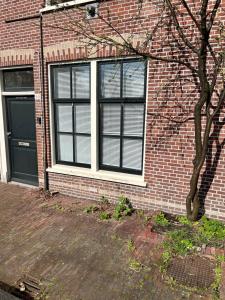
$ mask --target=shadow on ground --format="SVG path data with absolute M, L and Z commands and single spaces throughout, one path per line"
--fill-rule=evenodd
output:
M 127 247 L 127 241 L 140 233 L 141 224 L 137 224 L 135 219 L 129 218 L 129 222 L 105 221 L 98 221 L 94 216 L 83 213 L 84 207 L 89 204 L 74 198 L 62 197 L 59 204 L 57 198 L 55 202 L 40 195 L 38 191 L 31 190 L 12 185 L 0 184 L 0 193 L 1 197 L 0 204 L 1 215 L 0 222 L 0 280 L 11 286 L 15 286 L 17 281 L 24 275 L 33 276 L 42 282 L 41 295 L 39 299 L 68 300 L 82 299 L 87 300 L 136 299 L 147 300 L 211 299 L 206 296 L 202 297 L 197 294 L 181 290 L 174 290 L 171 286 L 164 283 L 158 266 L 151 258 L 152 249 L 148 245 L 144 247 L 145 259 L 140 269 L 131 268 L 135 263 L 131 261 L 131 255 Z M 64 208 L 63 201 L 69 203 L 69 209 Z

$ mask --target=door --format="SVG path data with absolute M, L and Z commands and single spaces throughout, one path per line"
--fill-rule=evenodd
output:
M 7 107 L 8 135 L 9 150 L 11 173 L 11 180 L 34 185 L 38 185 L 37 155 L 36 142 L 35 115 L 34 97 L 7 97 L 6 100 Z

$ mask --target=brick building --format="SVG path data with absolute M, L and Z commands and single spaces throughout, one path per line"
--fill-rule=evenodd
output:
M 71 26 L 73 20 L 88 19 L 89 26 L 94 29 L 96 34 L 116 35 L 97 15 L 90 15 L 90 4 L 104 16 L 110 12 L 110 18 L 124 36 L 132 34 L 134 45 L 142 44 L 146 28 L 152 28 L 155 15 L 159 12 L 159 1 L 144 1 L 141 13 L 143 22 L 137 22 L 136 17 L 139 1 L 129 0 L 117 0 L 103 1 L 99 5 L 92 1 L 85 0 L 65 1 L 58 5 L 51 1 L 3 1 L 0 13 L 0 61 L 1 83 L 0 87 L 1 103 L 0 107 L 1 177 L 2 182 L 16 181 L 41 186 L 49 186 L 50 190 L 58 191 L 81 198 L 97 200 L 103 195 L 114 201 L 122 194 L 126 195 L 134 205 L 141 208 L 160 209 L 176 213 L 184 213 L 192 166 L 194 140 L 193 119 L 178 126 L 170 123 L 161 114 L 169 111 L 176 114 L 175 97 L 181 99 L 186 109 L 191 106 L 193 95 L 190 91 L 192 87 L 191 83 L 183 83 L 185 92 L 181 96 L 181 89 L 169 86 L 166 92 L 161 90 L 177 73 L 176 67 L 160 62 L 156 62 L 120 52 L 117 48 L 111 45 L 89 45 L 90 53 L 85 42 L 85 32 L 80 36 Z M 225 192 L 224 188 L 225 172 L 225 157 L 222 142 L 225 135 L 223 127 L 214 136 L 221 147 L 212 147 L 212 155 L 216 154 L 213 162 L 210 158 L 203 169 L 201 187 L 207 214 L 215 218 L 225 219 Z M 174 101 L 165 104 L 170 97 Z

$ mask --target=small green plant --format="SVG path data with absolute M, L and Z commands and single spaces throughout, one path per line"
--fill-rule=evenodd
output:
M 136 272 L 140 272 L 142 270 L 143 266 L 141 263 L 134 259 L 130 259 L 129 262 L 129 268 L 134 271 Z
M 127 248 L 129 252 L 134 252 L 135 248 L 134 241 L 132 240 L 128 240 L 127 243 Z
M 211 287 L 212 287 L 212 288 L 217 299 L 221 298 L 219 296 L 219 291 L 221 283 L 222 277 L 222 269 L 221 265 L 225 260 L 225 259 L 224 255 L 218 255 L 220 256 L 216 256 L 216 262 L 215 275 L 215 279 Z
M 162 259 L 161 271 L 165 271 L 163 270 L 167 269 L 168 266 L 171 260 L 172 256 L 170 249 L 166 250 L 162 253 L 161 261 Z
M 192 224 L 192 222 L 185 216 L 178 216 L 177 219 L 179 223 L 184 225 L 191 226 Z
M 166 218 L 164 213 L 162 212 L 160 212 L 160 213 L 154 216 L 153 219 L 153 220 L 155 223 L 156 224 L 163 227 L 169 226 L 170 224 L 169 220 Z
M 171 248 L 173 253 L 176 254 L 181 255 L 185 255 L 189 253 L 194 247 L 194 243 L 191 236 L 189 231 L 184 229 L 180 230 L 175 230 L 168 233 L 169 242 L 170 244 L 170 248 Z
M 122 196 L 119 197 L 119 200 L 115 207 L 114 211 L 113 216 L 114 219 L 119 220 L 124 216 L 130 216 L 134 211 L 134 210 L 131 203 L 128 198 L 122 195 Z
M 208 244 L 217 242 L 222 241 L 225 239 L 225 226 L 222 222 L 215 220 L 208 219 L 207 217 L 203 216 L 201 220 L 199 222 L 197 228 L 199 235 L 200 233 L 200 238 L 201 242 Z
M 105 211 L 101 212 L 100 212 L 99 216 L 100 220 L 106 220 L 110 219 L 111 216 L 110 213 L 109 213 Z
M 84 212 L 90 214 L 88 213 L 93 213 L 99 210 L 100 209 L 96 206 L 91 205 L 91 206 L 86 207 L 84 210 Z
M 63 212 L 65 211 L 65 209 L 62 205 L 61 203 L 57 203 L 55 204 L 54 204 L 53 208 L 56 210 Z

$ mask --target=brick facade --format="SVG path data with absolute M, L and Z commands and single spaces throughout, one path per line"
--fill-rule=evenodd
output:
M 182 109 L 192 112 L 192 98 L 197 94 L 192 92 L 193 84 L 184 80 L 190 75 L 182 71 L 182 86 L 176 86 L 171 79 L 176 77 L 179 71 L 176 66 L 160 62 L 148 61 L 148 83 L 144 172 L 145 187 L 102 180 L 55 173 L 49 173 L 49 182 L 50 190 L 58 191 L 81 198 L 98 200 L 102 194 L 115 202 L 120 194 L 126 195 L 136 207 L 150 209 L 160 209 L 175 213 L 185 213 L 185 198 L 187 194 L 192 167 L 194 139 L 193 120 L 189 120 L 183 124 L 172 124 L 164 117 L 168 115 L 177 117 Z M 42 97 L 40 73 L 40 34 L 39 19 L 35 18 L 8 23 L 4 21 L 22 17 L 31 17 L 38 14 L 44 4 L 41 0 L 33 1 L 10 1 L 10 5 L 4 0 L 0 14 L 1 27 L 0 32 L 1 43 L 0 48 L 0 68 L 24 65 L 32 65 L 34 72 L 36 117 L 42 117 Z M 49 109 L 48 96 L 48 67 L 49 63 L 76 61 L 86 59 L 114 57 L 121 56 L 120 52 L 116 47 L 108 46 L 97 48 L 90 54 L 84 40 L 73 31 L 69 30 L 69 19 L 85 17 L 83 12 L 73 8 L 63 11 L 50 12 L 43 14 L 45 77 L 46 104 L 47 148 L 48 165 L 50 168 L 52 162 L 50 145 Z M 213 136 L 212 161 L 209 154 L 207 164 L 203 169 L 201 191 L 204 199 L 206 195 L 205 206 L 207 215 L 216 218 L 225 219 L 225 191 L 224 187 L 225 175 L 225 149 L 222 144 L 225 137 L 225 128 L 217 126 Z M 152 28 L 159 9 L 159 1 L 148 2 L 144 0 L 143 15 L 143 24 L 138 23 L 134 18 L 138 7 L 138 1 L 113 0 L 103 2 L 99 8 L 102 15 L 107 15 L 107 8 L 110 8 L 111 20 L 117 27 L 119 31 L 126 35 L 133 33 L 136 45 L 141 45 L 146 28 Z M 43 187 L 43 126 L 37 123 L 37 144 L 38 156 L 39 184 Z M 109 36 L 115 34 L 99 18 L 90 20 L 92 26 L 98 34 L 104 33 Z M 156 52 L 159 51 L 156 41 L 155 46 Z M 162 88 L 168 85 L 167 90 Z

